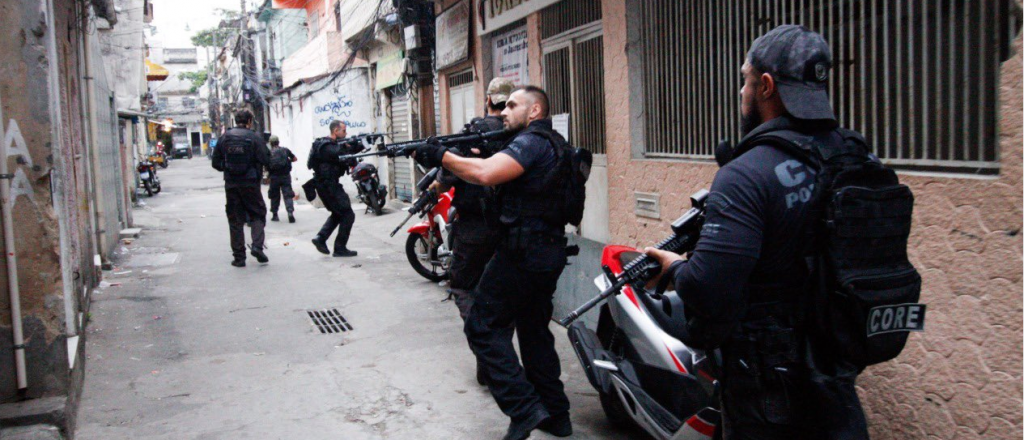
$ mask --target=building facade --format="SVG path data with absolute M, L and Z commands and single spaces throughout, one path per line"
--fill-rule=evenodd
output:
M 534 0 L 526 3 L 491 0 L 438 1 L 438 60 L 443 59 L 441 16 L 466 4 L 473 25 L 467 35 L 468 57 L 445 65 L 438 61 L 438 123 L 441 133 L 456 132 L 465 119 L 482 114 L 483 89 L 494 76 L 505 76 L 520 84 L 537 84 L 549 91 L 554 122 L 573 144 L 592 150 L 596 164 L 588 185 L 586 219 L 575 239 L 584 250 L 563 275 L 556 299 L 556 314 L 570 310 L 595 294 L 590 281 L 599 274 L 600 249 L 604 244 L 651 245 L 669 233 L 669 223 L 689 208 L 689 195 L 710 185 L 717 169 L 712 152 L 721 139 L 739 140 L 739 70 L 749 45 L 759 35 L 780 24 L 799 23 L 822 33 L 832 46 L 835 67 L 829 95 L 843 125 L 864 132 L 878 156 L 897 171 L 917 195 L 910 257 L 924 278 L 923 302 L 929 303 L 928 331 L 912 335 L 903 356 L 868 369 L 858 384 L 875 438 L 1019 438 L 1021 429 L 1021 236 L 1022 198 L 1020 5 L 1013 0 L 940 3 L 921 1 L 845 2 L 614 0 Z

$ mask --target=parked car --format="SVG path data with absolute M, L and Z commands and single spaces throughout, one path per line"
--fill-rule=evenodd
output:
M 194 156 L 191 148 L 189 144 L 183 143 L 179 143 L 174 145 L 172 152 L 172 158 L 186 158 L 190 159 Z

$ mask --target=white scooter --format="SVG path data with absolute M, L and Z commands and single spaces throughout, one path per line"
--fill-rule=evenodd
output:
M 660 295 L 645 288 L 645 283 L 661 270 L 657 262 L 633 248 L 613 245 L 604 248 L 602 259 L 604 273 L 594 281 L 603 292 L 568 315 L 560 323 L 568 326 L 568 335 L 591 384 L 598 391 L 603 410 L 612 424 L 623 426 L 634 423 L 658 440 L 711 440 L 721 420 L 716 396 L 719 359 L 717 352 L 707 353 L 687 346 L 661 329 L 651 314 L 664 313 L 658 306 L 663 298 L 678 303 L 681 299 L 673 292 Z M 657 248 L 678 253 L 691 251 L 696 244 L 704 218 L 704 206 L 709 192 L 702 190 L 690 197 L 694 207 L 672 224 L 673 236 L 658 244 Z M 607 303 L 601 306 L 596 332 L 574 320 L 606 299 Z

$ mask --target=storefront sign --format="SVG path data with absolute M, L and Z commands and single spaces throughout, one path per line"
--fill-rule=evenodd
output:
M 390 55 L 382 58 L 378 61 L 376 71 L 376 89 L 379 90 L 399 84 L 403 81 L 405 72 L 405 60 L 404 55 L 400 50 Z
M 497 30 L 544 8 L 559 2 L 561 0 L 476 0 L 479 12 L 477 25 L 478 33 L 482 35 Z
M 527 30 L 524 26 L 495 35 L 492 39 L 492 51 L 494 71 L 494 77 L 501 77 L 509 79 L 517 86 L 529 84 L 528 71 L 528 57 Z
M 468 59 L 468 40 L 470 27 L 470 13 L 468 0 L 463 0 L 448 9 L 436 18 L 436 29 L 437 33 L 436 46 L 437 68 L 442 69 Z

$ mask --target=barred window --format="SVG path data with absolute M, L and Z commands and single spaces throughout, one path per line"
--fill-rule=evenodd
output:
M 551 101 L 550 115 L 569 114 L 569 140 L 573 145 L 588 149 L 597 154 L 605 154 L 605 120 L 603 42 L 601 23 L 601 6 L 598 0 L 561 1 L 541 11 L 540 19 L 543 55 L 542 64 L 544 85 Z
M 822 34 L 832 47 L 834 67 L 829 86 L 832 106 L 842 125 L 863 132 L 879 157 L 888 164 L 906 169 L 949 171 L 984 174 L 998 174 L 997 102 L 1000 64 L 1010 57 L 1010 46 L 1020 28 L 1021 12 L 1013 0 L 691 0 L 630 0 L 627 10 L 631 76 L 641 90 L 632 92 L 631 112 L 639 117 L 632 135 L 635 156 L 653 158 L 710 158 L 719 139 L 739 140 L 740 69 L 750 45 L 758 36 L 781 24 L 801 24 Z

